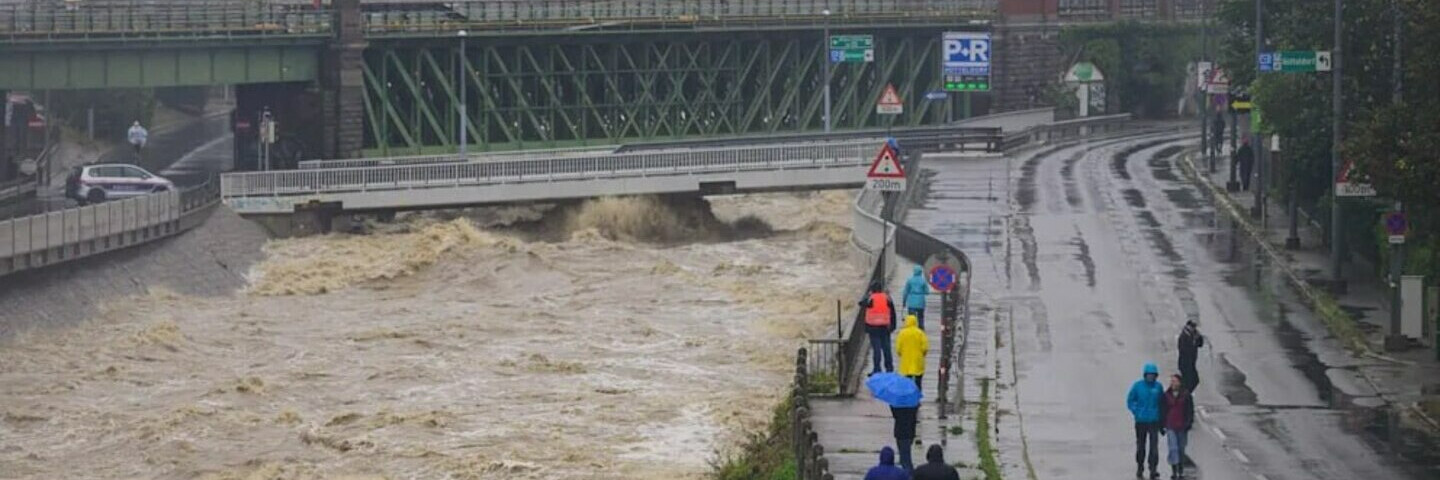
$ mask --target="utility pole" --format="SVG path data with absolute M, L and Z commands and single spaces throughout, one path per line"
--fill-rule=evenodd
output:
M 1262 228 L 1265 224 L 1265 216 L 1266 208 L 1264 195 L 1265 185 L 1265 167 L 1263 157 L 1264 151 L 1263 140 L 1260 134 L 1260 125 L 1256 120 L 1262 119 L 1257 106 L 1252 109 L 1251 118 L 1252 122 L 1251 129 L 1251 141 L 1254 167 L 1258 170 L 1257 176 L 1254 205 L 1252 209 L 1252 216 L 1260 219 Z M 1259 54 L 1263 52 L 1263 0 L 1256 0 L 1255 50 L 1257 58 Z M 1257 68 L 1257 79 L 1260 74 Z
M 822 13 L 824 17 L 824 26 L 822 43 L 824 62 L 823 68 L 824 86 L 823 92 L 824 100 L 824 109 L 823 113 L 824 121 L 824 133 L 830 133 L 832 129 L 831 110 L 832 105 L 831 98 L 831 64 L 834 60 L 830 56 L 830 46 L 829 20 L 831 12 L 829 9 L 824 9 Z
M 1333 279 L 1338 290 L 1344 291 L 1344 282 L 1342 276 L 1342 261 L 1343 239 L 1341 226 L 1342 218 L 1339 199 L 1335 185 L 1341 165 L 1340 152 L 1342 137 L 1343 111 L 1342 84 L 1343 60 L 1343 0 L 1334 0 L 1334 45 L 1332 55 L 1333 68 L 1332 75 L 1333 84 L 1332 153 L 1330 178 L 1332 190 L 1331 219 L 1330 225 L 1331 241 L 1331 263 Z
M 1389 333 L 1384 343 L 1387 350 L 1403 350 L 1407 343 L 1401 333 L 1402 315 L 1404 299 L 1401 293 L 1401 279 L 1404 269 L 1405 247 L 1402 236 L 1401 243 L 1391 242 L 1391 271 L 1390 279 L 1392 298 Z M 1403 81 L 1402 50 L 1401 46 L 1403 22 L 1400 6 L 1396 0 L 1390 0 L 1393 20 L 1392 59 L 1392 105 L 1399 106 L 1403 100 L 1402 90 Z M 1395 203 L 1395 211 L 1403 213 L 1403 205 L 1398 199 Z
M 459 133 L 459 154 L 462 161 L 468 161 L 468 105 L 467 101 L 468 79 L 466 48 L 466 38 L 469 33 L 465 30 L 461 30 L 456 33 L 460 38 L 460 61 L 457 68 L 460 74 L 460 99 L 459 112 L 460 116 Z

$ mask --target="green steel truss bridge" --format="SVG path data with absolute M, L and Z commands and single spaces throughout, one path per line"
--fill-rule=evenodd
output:
M 169 0 L 0 1 L 0 90 L 16 90 L 237 85 L 241 116 L 250 114 L 247 102 L 274 108 L 284 130 L 305 145 L 305 159 L 430 154 L 456 151 L 460 140 L 459 105 L 463 96 L 470 119 L 467 136 L 471 151 L 577 147 L 633 142 L 807 132 L 823 130 L 823 96 L 828 49 L 822 33 L 874 35 L 874 62 L 833 64 L 828 79 L 833 98 L 832 124 L 838 130 L 929 125 L 967 116 L 968 96 L 926 101 L 924 93 L 940 89 L 940 42 L 943 31 L 987 30 L 997 14 L 996 0 L 493 0 L 359 2 L 336 0 L 317 6 L 308 1 Z M 903 115 L 876 115 L 875 104 L 887 84 L 894 84 L 906 104 Z

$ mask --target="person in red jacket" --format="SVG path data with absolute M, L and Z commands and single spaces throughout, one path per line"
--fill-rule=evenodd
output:
M 1168 461 L 1172 470 L 1171 479 L 1177 479 L 1182 477 L 1188 433 L 1194 422 L 1194 406 L 1193 397 L 1184 387 L 1181 375 L 1176 374 L 1171 376 L 1170 387 L 1161 399 L 1161 417 L 1165 434 L 1168 438 Z

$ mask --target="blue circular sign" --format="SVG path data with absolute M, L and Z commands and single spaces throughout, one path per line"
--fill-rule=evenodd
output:
M 1405 235 L 1408 230 L 1408 223 L 1404 213 L 1398 212 L 1390 212 L 1387 216 L 1385 221 L 1388 233 L 1393 236 L 1398 236 Z
M 957 279 L 956 271 L 952 267 L 942 264 L 932 267 L 927 278 L 928 283 L 934 288 L 939 291 L 945 292 L 949 291 L 955 286 Z

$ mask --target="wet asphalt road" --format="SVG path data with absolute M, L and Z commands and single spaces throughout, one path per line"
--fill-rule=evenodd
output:
M 1159 364 L 1164 378 L 1176 371 L 1175 339 L 1186 319 L 1197 319 L 1211 346 L 1200 351 L 1197 426 L 1191 433 L 1189 455 L 1199 469 L 1185 478 L 1234 479 L 1418 479 L 1426 476 L 1370 439 L 1346 408 L 1345 368 L 1356 363 L 1328 340 L 1316 319 L 1285 309 L 1253 249 L 1174 164 L 1175 157 L 1196 135 L 1168 133 L 1097 139 L 1068 146 L 1040 148 L 1009 159 L 926 159 L 929 193 L 925 206 L 912 209 L 906 222 L 965 249 L 975 265 L 975 314 L 994 320 L 999 333 L 998 445 L 1007 478 L 1028 478 L 1027 459 L 1038 479 L 1134 479 L 1134 433 L 1124 396 L 1147 360 Z M 1168 477 L 1163 436 L 1160 474 Z
M 138 162 L 133 151 L 122 146 L 111 150 L 102 155 L 100 161 L 104 163 L 127 163 L 136 164 L 172 180 L 180 189 L 200 184 L 213 175 L 233 168 L 233 138 L 228 129 L 228 116 L 220 115 L 195 121 L 152 134 L 149 144 Z M 64 197 L 63 182 L 69 170 L 54 172 L 50 186 L 38 192 L 35 198 L 0 205 L 0 220 L 55 211 L 78 206 L 74 201 Z

